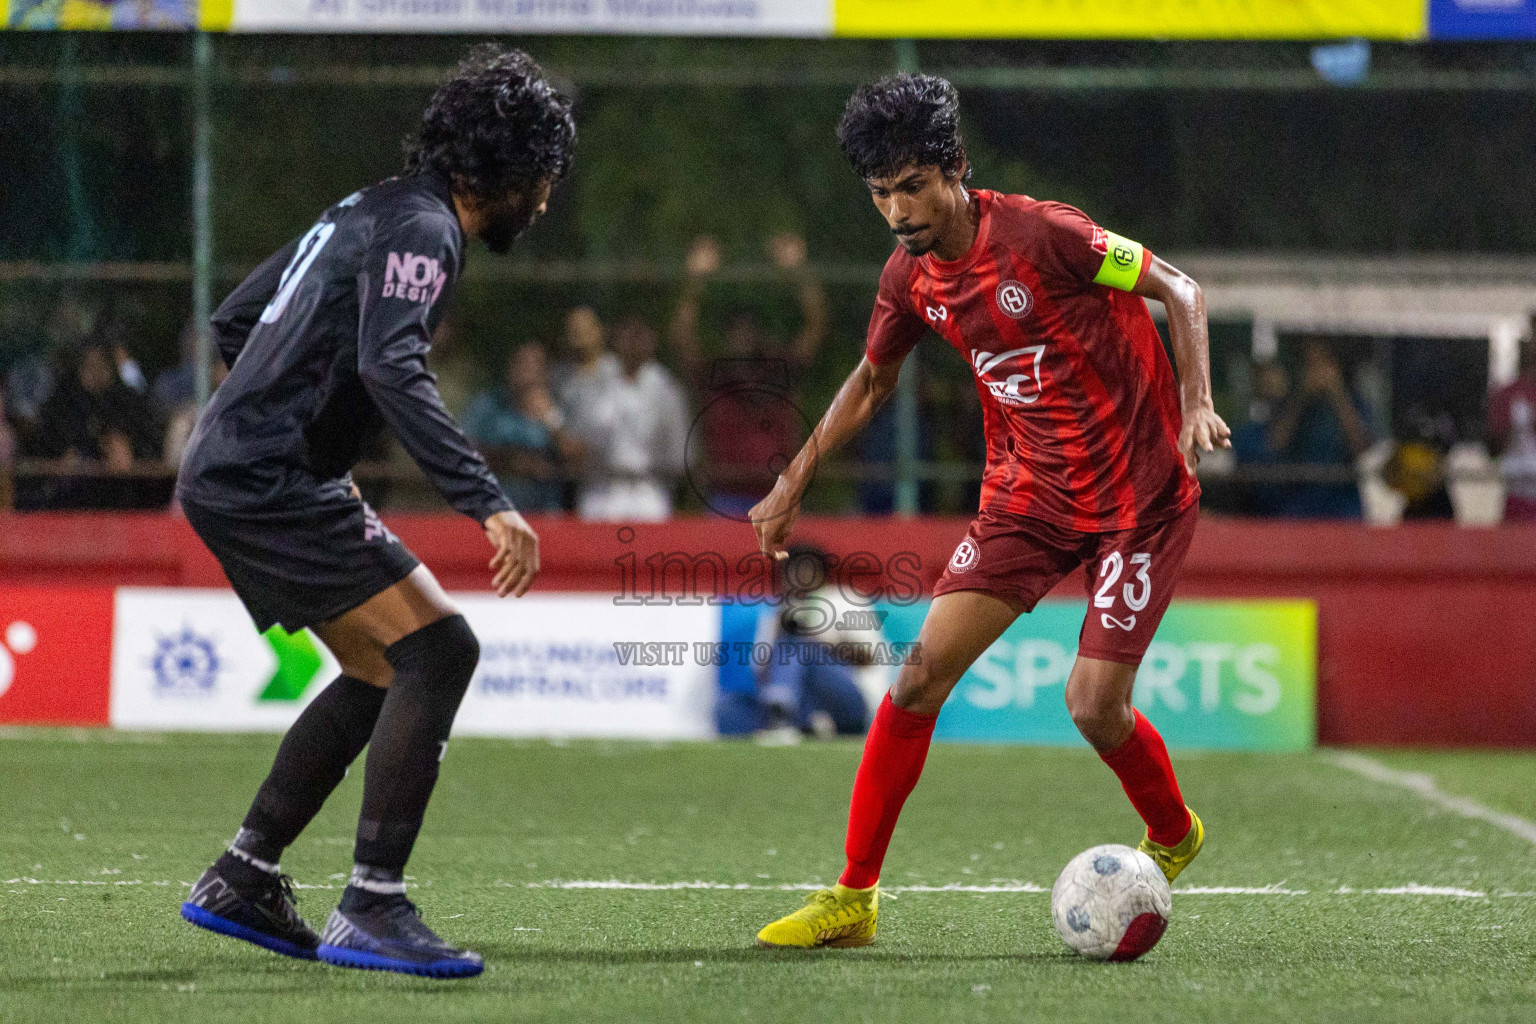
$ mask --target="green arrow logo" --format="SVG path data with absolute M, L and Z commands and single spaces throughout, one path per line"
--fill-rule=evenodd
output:
M 283 630 L 281 626 L 273 626 L 262 636 L 277 657 L 277 668 L 258 697 L 258 701 L 298 701 L 320 672 L 322 659 L 309 632 L 305 630 L 290 634 Z

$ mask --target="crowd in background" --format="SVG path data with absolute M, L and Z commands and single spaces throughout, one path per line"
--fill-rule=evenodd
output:
M 523 511 L 607 521 L 654 521 L 670 517 L 678 505 L 743 518 L 806 439 L 826 396 L 803 393 L 829 333 L 828 298 L 807 267 L 804 239 L 788 233 L 770 238 L 765 250 L 794 294 L 798 315 L 791 331 L 780 336 L 749 306 L 736 306 L 706 317 L 703 302 L 723 257 L 714 239 L 698 238 L 687 255 L 686 274 L 664 323 L 578 304 L 564 313 L 554 338 L 509 341 L 504 364 L 485 387 L 486 367 L 468 351 L 452 318 L 439 329 L 429 361 L 445 403 Z M 1463 410 L 1449 408 L 1434 360 L 1409 367 L 1410 385 L 1394 388 L 1377 361 L 1321 336 L 1286 339 L 1280 358 L 1245 365 L 1243 415 L 1232 415 L 1232 456 L 1207 466 L 1207 506 L 1219 511 L 1267 517 L 1372 518 L 1383 494 L 1398 518 L 1452 516 L 1458 476 L 1499 478 L 1506 518 L 1536 518 L 1536 340 L 1522 343 L 1520 377 Z M 181 330 L 178 363 L 151 376 L 138 364 L 125 315 L 64 296 L 42 324 L 43 343 L 10 359 L 0 390 L 0 485 L 16 508 L 163 508 L 196 414 L 196 334 L 190 323 Z M 920 510 L 963 513 L 975 508 L 985 450 L 979 399 L 966 376 L 919 373 L 916 460 L 976 470 L 920 484 Z M 848 454 L 857 467 L 844 509 L 882 515 L 895 509 L 896 403 L 889 403 Z M 411 477 L 404 452 L 384 444 L 369 463 Z M 215 356 L 211 383 L 217 387 L 226 369 Z M 852 343 L 836 355 L 851 364 Z
M 1359 359 L 1350 373 L 1333 345 L 1321 336 L 1299 339 L 1299 358 L 1290 369 L 1278 358 L 1255 364 L 1251 374 L 1251 399 L 1245 420 L 1233 423 L 1233 461 L 1256 481 L 1238 490 L 1234 510 L 1256 516 L 1295 518 L 1362 518 L 1388 523 L 1403 518 L 1465 518 L 1484 521 L 1497 515 L 1455 508 L 1476 505 L 1479 493 L 1503 493 L 1502 519 L 1536 520 L 1536 316 L 1534 312 L 1521 347 L 1518 377 L 1486 395 L 1485 417 L 1454 409 L 1446 394 L 1453 383 L 1432 359 L 1409 359 L 1397 409 L 1388 408 L 1389 385 L 1372 359 Z

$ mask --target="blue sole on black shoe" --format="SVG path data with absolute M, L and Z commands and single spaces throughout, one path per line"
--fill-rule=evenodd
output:
M 217 915 L 190 902 L 184 902 L 181 907 L 181 916 L 191 924 L 224 935 L 244 940 L 276 953 L 298 959 L 314 961 L 318 959 L 315 951 L 273 936 L 268 935 Z
M 319 959 L 332 965 L 359 969 L 388 971 L 437 978 L 465 978 L 479 975 L 484 969 L 483 963 L 469 962 L 454 959 L 433 961 L 426 963 L 397 959 L 379 954 L 322 943 L 317 951 Z

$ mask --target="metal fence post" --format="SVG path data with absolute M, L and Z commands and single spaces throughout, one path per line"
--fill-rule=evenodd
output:
M 904 517 L 914 516 L 919 510 L 919 487 L 917 479 L 918 446 L 917 359 L 915 349 L 902 366 L 895 395 L 896 461 L 896 475 L 894 502 L 896 515 Z M 915 43 L 910 39 L 898 39 L 895 43 L 896 68 L 902 72 L 915 72 L 919 69 Z
M 194 127 L 192 181 L 193 259 L 193 320 L 197 340 L 195 359 L 195 393 L 198 407 L 205 405 L 211 392 L 212 344 L 210 319 L 212 310 L 211 141 L 210 106 L 211 40 L 208 32 L 198 31 L 193 38 L 194 81 L 193 85 Z

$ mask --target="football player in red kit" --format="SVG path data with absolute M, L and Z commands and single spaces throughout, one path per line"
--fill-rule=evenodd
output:
M 904 665 L 871 726 L 852 793 L 844 870 L 837 885 L 812 894 L 801 909 L 761 930 L 758 944 L 771 947 L 858 946 L 875 938 L 880 868 L 901 808 L 920 776 L 939 710 L 963 673 L 1022 614 L 1079 565 L 1087 568 L 1089 607 L 1065 693 L 1074 723 L 1116 775 L 1148 829 L 1141 845 L 1171 880 L 1193 860 L 1204 840 L 1202 823 L 1185 805 L 1162 738 L 1130 702 L 1136 671 L 1166 607 L 1193 535 L 1200 491 L 1193 472 L 1201 451 L 1229 445 L 1229 429 L 1212 407 L 1205 301 L 1196 283 L 1131 240 L 1107 231 L 1071 206 L 970 188 L 954 88 L 933 75 L 900 75 L 863 86 L 850 99 L 838 129 L 840 144 L 899 243 L 882 274 L 863 359 L 841 389 L 810 439 L 751 516 L 763 554 L 781 559 L 817 458 L 854 437 L 896 389 L 901 363 L 928 329 L 940 335 L 971 365 L 984 411 L 988 450 L 980 512 L 940 578 L 919 638 L 922 659 Z M 1179 375 L 1173 372 L 1143 298 L 1164 304 Z

